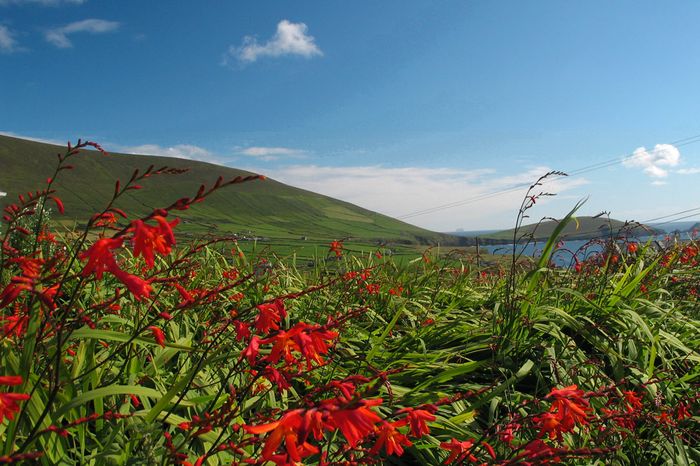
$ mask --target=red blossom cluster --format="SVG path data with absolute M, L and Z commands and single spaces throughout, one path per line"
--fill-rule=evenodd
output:
M 430 432 L 427 422 L 435 421 L 434 413 L 438 408 L 432 404 L 421 409 L 405 408 L 396 413 L 397 420 L 384 419 L 371 408 L 383 405 L 383 400 L 379 398 L 368 399 L 360 397 L 352 390 L 354 397 L 350 398 L 344 395 L 322 400 L 309 408 L 288 411 L 277 421 L 259 425 L 244 425 L 245 431 L 254 435 L 267 434 L 258 464 L 271 461 L 278 465 L 294 465 L 304 458 L 321 452 L 316 444 L 324 438 L 324 432 L 339 431 L 345 439 L 349 449 L 353 449 L 366 442 L 374 442 L 368 453 L 377 454 L 382 450 L 388 455 L 402 456 L 404 452 L 404 447 L 413 445 L 408 437 L 420 438 Z M 346 381 L 345 390 L 353 386 Z M 398 430 L 407 426 L 408 430 L 404 432 Z M 284 442 L 284 451 L 279 450 Z M 322 460 L 319 464 L 329 464 Z
M 28 394 L 8 392 L 2 392 L 0 395 L 0 423 L 6 418 L 10 420 L 14 420 L 14 414 L 20 410 L 18 402 L 27 400 L 31 397 Z M 23 383 L 22 377 L 18 376 L 0 376 L 0 385 L 11 386 L 17 386 Z

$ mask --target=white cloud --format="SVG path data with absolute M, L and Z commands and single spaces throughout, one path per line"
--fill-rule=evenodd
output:
M 66 146 L 66 141 L 61 141 L 54 139 L 40 138 L 29 136 L 22 135 L 12 132 L 0 131 L 0 135 L 22 139 L 49 144 L 61 146 Z
M 278 23 L 276 32 L 273 37 L 263 44 L 259 44 L 256 38 L 249 36 L 244 37 L 242 46 L 230 46 L 224 58 L 225 65 L 231 57 L 245 63 L 255 62 L 259 57 L 277 57 L 287 55 L 296 55 L 308 58 L 324 55 L 316 44 L 314 37 L 307 34 L 308 27 L 303 23 L 293 23 L 287 20 L 283 20 Z
M 682 175 L 691 175 L 700 173 L 700 168 L 696 167 L 692 167 L 690 168 L 679 169 L 674 172 Z
M 11 30 L 6 26 L 0 24 L 0 53 L 12 53 L 19 50 L 17 42 Z
M 155 144 L 145 144 L 143 145 L 122 147 L 118 146 L 114 149 L 118 151 L 131 154 L 150 155 L 179 158 L 202 161 L 213 163 L 220 163 L 215 154 L 208 150 L 195 145 L 183 144 L 167 147 L 160 146 Z
M 500 176 L 492 169 L 459 170 L 446 168 L 422 168 L 418 167 L 390 168 L 379 166 L 364 166 L 336 167 L 312 165 L 298 165 L 274 169 L 251 168 L 251 171 L 257 172 L 291 185 L 340 199 L 397 218 L 426 209 L 433 211 L 425 215 L 407 217 L 405 221 L 438 231 L 453 231 L 459 227 L 470 229 L 490 227 L 507 227 L 513 219 L 527 188 L 523 187 L 495 196 L 485 196 L 498 191 L 508 190 L 516 185 L 529 184 L 548 171 L 548 167 L 537 167 L 516 176 Z M 585 179 L 563 177 L 547 183 L 542 189 L 555 193 L 560 193 L 588 183 Z M 457 207 L 439 210 L 433 208 L 451 203 L 458 203 Z M 543 198 L 537 205 L 550 202 L 555 198 Z M 462 202 L 466 200 L 473 200 L 479 196 L 485 197 L 475 202 Z M 554 215 L 553 211 L 544 211 L 541 215 Z M 566 202 L 567 211 L 572 205 L 567 198 Z
M 98 19 L 87 19 L 67 24 L 68 25 L 46 31 L 45 38 L 48 42 L 60 48 L 71 48 L 73 45 L 68 36 L 75 33 L 84 33 L 97 34 L 111 32 L 116 30 L 121 25 L 117 22 Z
M 651 185 L 656 186 L 663 186 L 667 184 L 667 183 L 668 182 L 659 180 L 655 180 L 651 182 Z
M 259 160 L 268 161 L 278 160 L 281 158 L 302 158 L 306 156 L 307 152 L 303 150 L 284 147 L 270 147 L 252 146 L 238 151 L 238 153 L 249 157 L 253 157 Z
M 632 155 L 623 159 L 622 162 L 624 166 L 635 168 L 642 168 L 645 173 L 654 178 L 664 178 L 668 176 L 668 170 L 662 167 L 672 167 L 677 166 L 680 162 L 680 152 L 675 146 L 668 144 L 656 144 L 653 150 L 649 151 L 644 147 L 640 147 L 635 150 Z
M 0 0 L 0 6 L 13 5 L 34 4 L 38 4 L 48 6 L 57 6 L 65 4 L 79 5 L 84 3 L 88 0 Z

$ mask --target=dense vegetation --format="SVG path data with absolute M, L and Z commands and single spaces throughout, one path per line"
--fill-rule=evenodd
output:
M 94 143 L 81 143 L 65 152 L 43 190 L 24 195 L 5 209 L 1 254 L 2 365 L 0 403 L 0 463 L 33 462 L 41 464 L 212 464 L 400 464 L 692 464 L 700 461 L 698 432 L 699 378 L 698 248 L 694 240 L 657 250 L 647 244 L 615 244 L 571 269 L 552 268 L 547 259 L 556 245 L 556 230 L 537 264 L 514 261 L 511 267 L 482 269 L 453 255 L 438 256 L 430 250 L 410 263 L 399 264 L 380 252 L 349 255 L 342 241 L 332 241 L 312 268 L 297 268 L 293 261 L 280 261 L 269 249 L 254 255 L 242 253 L 234 237 L 176 241 L 179 214 L 201 208 L 215 193 L 233 191 L 256 178 L 253 174 L 217 180 L 178 199 L 164 199 L 140 217 L 115 207 L 121 198 L 160 178 L 173 182 L 177 169 L 137 171 L 113 185 L 114 200 L 96 211 L 82 231 L 55 231 L 47 213 L 49 205 L 60 215 L 64 208 L 55 180 L 97 154 L 79 150 Z

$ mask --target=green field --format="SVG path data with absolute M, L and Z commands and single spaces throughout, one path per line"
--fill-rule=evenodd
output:
M 458 238 L 422 229 L 351 204 L 290 186 L 269 179 L 264 181 L 252 181 L 215 193 L 196 209 L 176 213 L 182 220 L 181 233 L 202 234 L 206 233 L 223 234 L 236 233 L 247 236 L 263 237 L 286 242 L 304 237 L 312 243 L 325 244 L 333 240 L 351 237 L 364 243 L 417 244 L 428 245 L 458 243 Z M 56 185 L 57 194 L 66 204 L 66 219 L 84 223 L 93 213 L 101 211 L 112 196 L 115 180 L 126 182 L 137 168 L 143 172 L 148 166 L 190 169 L 182 175 L 160 175 L 151 177 L 142 183 L 143 189 L 126 193 L 116 206 L 135 215 L 142 215 L 163 206 L 163 199 L 175 199 L 194 196 L 201 184 L 212 185 L 220 175 L 227 179 L 251 174 L 243 171 L 196 161 L 154 156 L 116 154 L 104 155 L 96 151 L 84 151 L 74 163 L 75 168 L 62 173 Z M 62 152 L 65 148 L 0 135 L 0 190 L 8 193 L 0 202 L 3 206 L 15 201 L 18 194 L 41 189 L 43 180 L 50 176 L 56 161 L 56 154 Z

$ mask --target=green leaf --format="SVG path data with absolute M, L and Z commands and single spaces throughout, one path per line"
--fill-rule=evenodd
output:
M 91 401 L 117 395 L 129 395 L 133 394 L 138 396 L 156 398 L 160 398 L 162 393 L 152 388 L 144 387 L 136 385 L 111 385 L 109 386 L 96 389 L 81 394 L 72 399 L 57 409 L 51 416 L 54 423 L 59 420 L 73 409 Z

